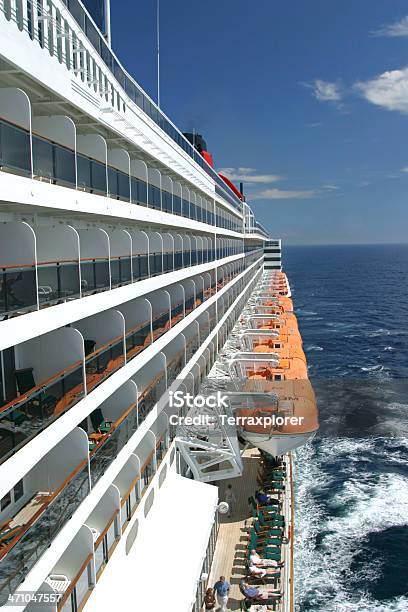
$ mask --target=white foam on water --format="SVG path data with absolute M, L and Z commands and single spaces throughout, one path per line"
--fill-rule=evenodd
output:
M 371 372 L 382 371 L 384 370 L 384 366 L 382 364 L 378 364 L 373 366 L 367 367 L 361 367 L 361 370 L 367 372 Z
M 308 610 L 323 612 L 397 612 L 408 609 L 408 599 L 401 597 L 385 603 L 378 602 L 367 594 L 356 593 L 347 585 L 347 578 L 354 556 L 360 552 L 365 539 L 371 533 L 380 532 L 390 527 L 406 525 L 408 520 L 408 480 L 397 474 L 390 473 L 377 475 L 362 471 L 359 461 L 366 456 L 366 451 L 375 451 L 375 440 L 359 440 L 342 439 L 338 440 L 323 440 L 316 449 L 311 444 L 296 451 L 296 544 L 295 549 L 297 609 L 305 601 Z M 318 493 L 328 487 L 335 478 L 325 473 L 324 465 L 331 460 L 347 462 L 348 478 L 341 489 L 329 501 L 331 507 L 343 509 L 341 516 L 327 516 L 313 493 Z M 377 580 L 382 567 L 369 564 L 360 570 L 360 579 Z M 319 548 L 315 547 L 315 537 L 323 532 L 324 536 Z M 356 577 L 354 569 L 354 582 Z
M 321 347 L 317 345 L 311 345 L 304 350 L 309 351 L 322 351 L 324 350 L 323 347 Z
M 296 310 L 297 313 L 303 316 L 315 316 L 319 313 L 312 311 L 305 310 L 301 308 Z

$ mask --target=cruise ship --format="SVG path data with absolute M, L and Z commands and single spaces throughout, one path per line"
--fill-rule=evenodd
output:
M 317 412 L 292 303 L 289 282 L 282 270 L 280 240 L 272 239 L 256 218 L 240 187 L 216 171 L 203 136 L 180 131 L 121 64 L 111 48 L 109 3 L 105 1 L 55 0 L 0 0 L 0 608 L 46 612 L 158 609 L 187 612 L 209 609 L 206 593 L 223 574 L 230 584 L 226 608 L 294 611 L 293 449 L 311 439 L 318 427 Z M 254 567 L 251 550 L 268 559 L 273 569 Z M 187 398 L 213 398 L 222 393 L 222 403 L 206 402 L 205 409 Z

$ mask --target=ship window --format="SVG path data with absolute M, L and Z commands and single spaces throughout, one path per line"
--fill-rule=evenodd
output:
M 145 518 L 146 518 L 152 507 L 154 500 L 154 490 L 155 489 L 151 490 L 146 500 L 144 507 L 144 514 Z
M 276 343 L 275 346 L 275 348 L 281 348 L 281 344 L 280 343 Z
M 2 511 L 4 510 L 10 505 L 11 501 L 11 492 L 9 492 L 1 499 L 0 506 L 0 510 Z
M 280 374 L 276 374 L 274 377 L 275 381 L 281 381 L 282 379 L 282 375 Z
M 161 472 L 159 476 L 159 487 L 160 489 L 166 479 L 167 473 L 167 466 L 165 465 Z
M 139 524 L 137 519 L 132 527 L 126 540 L 126 555 L 128 555 L 136 539 L 138 532 L 138 528 Z
M 21 480 L 14 486 L 13 490 L 14 500 L 15 502 L 19 500 L 23 495 L 24 493 L 24 489 L 23 480 Z

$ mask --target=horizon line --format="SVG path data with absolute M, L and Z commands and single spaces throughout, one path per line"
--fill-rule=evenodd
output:
M 358 242 L 343 243 L 288 243 L 282 238 L 282 245 L 284 248 L 289 247 L 306 247 L 329 246 L 408 246 L 408 242 L 365 242 L 357 243 Z

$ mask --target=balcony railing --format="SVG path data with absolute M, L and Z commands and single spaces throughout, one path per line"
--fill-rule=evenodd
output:
M 7 546 L 0 550 L 0 605 L 6 603 L 9 594 L 13 593 L 52 542 L 61 529 L 88 494 L 90 490 L 89 484 L 88 461 L 86 458 L 77 467 L 55 492 L 44 495 L 44 500 L 34 515 L 20 530 Z
M 55 420 L 74 405 L 84 396 L 83 369 L 82 362 L 77 362 L 43 382 L 24 394 L 0 407 L 0 463 L 2 463 Z
M 110 260 L 111 270 L 111 279 L 112 287 L 116 287 L 131 283 L 132 281 L 131 256 L 111 256 L 111 262 Z
M 121 335 L 86 355 L 85 360 L 85 367 L 87 387 L 88 393 L 124 365 L 125 360 L 124 351 L 123 336 Z M 85 352 L 87 353 L 87 343 L 95 344 L 93 341 L 85 340 Z
M 0 604 L 6 603 L 9 594 L 14 592 L 78 507 L 114 460 L 119 452 L 130 439 L 140 424 L 146 417 L 165 391 L 166 385 L 166 372 L 160 371 L 139 396 L 138 401 L 130 406 L 113 425 L 110 431 L 100 439 L 89 456 L 91 484 L 89 480 L 88 459 L 81 462 L 56 491 L 46 494 L 36 513 L 11 540 L 0 554 L 0 578 L 2 582 L 0 589 Z M 84 580 L 85 588 L 81 589 L 80 582 L 92 557 L 90 554 L 85 560 L 59 604 L 58 609 L 62 610 L 71 601 L 72 611 L 84 599 L 90 585 Z M 140 476 L 132 483 L 131 488 L 135 486 L 137 480 L 142 480 L 145 488 L 151 479 L 162 459 L 167 446 L 163 435 L 157 442 L 155 450 L 148 456 L 142 467 Z M 95 543 L 95 556 L 101 545 L 103 561 L 98 565 L 98 572 L 107 560 L 106 551 L 111 549 L 117 539 L 114 530 L 111 535 L 111 542 L 107 543 L 105 537 L 114 522 L 115 514 Z M 173 378 L 183 365 L 183 350 L 171 358 L 167 365 L 167 387 L 171 384 Z M 199 339 L 193 336 L 186 345 L 188 358 L 198 349 Z M 216 321 L 214 308 L 209 320 L 208 330 L 214 328 Z M 209 335 L 205 329 L 205 336 Z
M 106 290 L 110 288 L 110 283 L 109 260 L 107 257 L 99 257 L 93 258 L 81 259 L 80 265 L 81 267 L 81 289 L 83 294 L 88 294 Z
M 90 582 L 90 565 L 92 561 L 93 555 L 91 552 L 86 558 L 67 589 L 58 603 L 57 608 L 57 612 L 78 612 L 82 607 L 93 586 Z
M 73 364 L 34 387 L 30 390 L 0 407 L 0 463 L 2 463 L 67 410 L 77 403 L 84 395 L 83 364 L 81 360 Z M 91 391 L 124 365 L 125 361 L 124 345 L 127 361 L 142 351 L 152 342 L 150 323 L 145 321 L 128 330 L 124 336 L 118 336 L 95 350 L 95 340 L 85 339 L 85 369 L 87 392 Z M 170 324 L 174 325 L 183 317 L 191 313 L 198 304 L 215 292 L 215 282 L 206 292 L 198 291 L 196 298 L 192 295 L 186 299 L 184 306 L 180 303 L 173 306 L 171 313 L 165 311 L 157 314 L 152 322 L 153 341 L 169 330 Z M 217 283 L 218 290 L 243 270 L 241 265 L 233 274 L 227 275 Z
M 37 309 L 37 293 L 35 264 L 24 264 L 22 265 L 16 265 L 4 266 L 0 268 L 0 315 L 9 314 L 22 310 L 26 312 Z
M 40 308 L 65 301 L 107 290 L 154 276 L 214 260 L 215 256 L 224 257 L 241 252 L 240 247 L 230 247 L 224 251 L 215 249 L 171 252 L 156 252 L 149 255 L 118 256 L 86 258 L 79 260 L 66 260 L 37 262 L 37 282 L 36 278 L 36 265 L 32 263 L 19 264 L 0 267 L 0 316 L 22 314 L 37 309 L 37 294 Z M 79 271 L 81 275 L 81 284 L 79 280 Z
M 127 331 L 125 335 L 126 351 L 126 357 L 128 361 L 145 349 L 152 342 L 151 331 L 151 327 L 150 322 L 146 322 L 139 324 Z
M 38 294 L 40 307 L 52 304 L 52 303 L 69 299 L 77 299 L 80 295 L 80 289 L 79 268 L 78 261 L 73 260 L 67 261 L 59 261 L 37 262 Z

